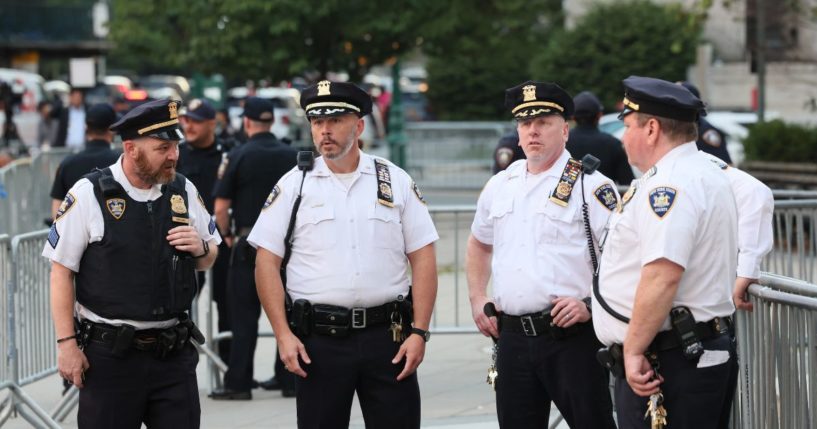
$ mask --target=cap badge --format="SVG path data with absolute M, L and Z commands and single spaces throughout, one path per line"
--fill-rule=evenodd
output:
M 330 95 L 330 88 L 331 82 L 327 80 L 322 80 L 324 81 L 320 81 L 317 85 L 318 91 L 317 96 L 326 96 Z
M 171 206 L 171 210 L 175 213 L 180 214 L 184 214 L 188 212 L 185 205 L 184 200 L 181 195 L 175 194 L 170 197 Z
M 176 119 L 178 116 L 177 107 L 178 109 L 176 102 L 171 102 L 168 106 L 170 119 Z
M 527 85 L 522 88 L 523 92 L 523 102 L 535 101 L 536 99 L 536 89 L 535 85 Z

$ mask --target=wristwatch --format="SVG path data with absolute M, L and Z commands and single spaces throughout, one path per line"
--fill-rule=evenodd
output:
M 430 338 L 431 334 L 430 332 L 419 328 L 413 327 L 412 327 L 410 332 L 412 333 L 410 334 L 415 334 L 419 335 L 423 338 L 425 342 L 428 342 Z
M 201 255 L 195 256 L 192 257 L 195 259 L 201 258 L 209 254 L 209 243 L 206 241 L 202 239 L 202 243 L 204 251 Z

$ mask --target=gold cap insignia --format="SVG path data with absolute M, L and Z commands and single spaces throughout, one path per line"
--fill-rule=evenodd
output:
M 523 102 L 534 101 L 536 100 L 536 89 L 535 85 L 527 85 L 522 88 L 523 92 Z
M 172 212 L 179 214 L 184 214 L 188 212 L 185 205 L 184 200 L 181 195 L 174 195 L 170 197 L 171 208 Z
M 178 118 L 178 114 L 177 109 L 178 107 L 175 101 L 172 101 L 168 106 L 170 119 L 174 119 Z
M 331 82 L 327 80 L 322 80 L 324 81 L 320 81 L 317 85 L 318 91 L 317 96 L 326 96 L 330 95 L 330 88 Z

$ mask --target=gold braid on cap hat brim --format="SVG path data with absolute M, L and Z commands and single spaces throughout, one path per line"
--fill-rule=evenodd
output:
M 561 106 L 555 103 L 544 101 L 532 101 L 534 102 L 529 102 L 521 104 L 517 106 L 512 110 L 512 114 L 515 113 L 521 109 L 532 107 L 540 106 L 549 107 L 555 108 L 561 112 L 564 112 L 564 108 Z
M 160 123 L 154 124 L 144 128 L 139 129 L 137 132 L 140 136 L 150 131 L 179 123 L 179 119 L 174 119 Z

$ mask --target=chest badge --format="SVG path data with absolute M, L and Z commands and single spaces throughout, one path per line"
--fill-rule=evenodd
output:
M 124 214 L 126 207 L 126 200 L 119 198 L 106 199 L 106 205 L 107 209 L 112 216 L 117 220 L 121 219 Z
M 674 188 L 668 187 L 657 187 L 652 190 L 649 195 L 649 199 L 650 205 L 653 211 L 659 218 L 663 218 L 671 209 L 676 199 L 677 192 Z
M 385 162 L 376 158 L 374 159 L 378 190 L 377 191 L 378 203 L 388 207 L 394 207 L 394 203 L 390 173 L 388 166 Z
M 177 194 L 173 194 L 170 199 L 171 207 L 172 212 L 179 214 L 187 214 L 187 209 L 183 197 Z
M 561 176 L 561 178 L 550 198 L 550 200 L 559 205 L 565 207 L 567 207 L 573 187 L 580 173 L 582 163 L 571 158 L 569 159 Z

